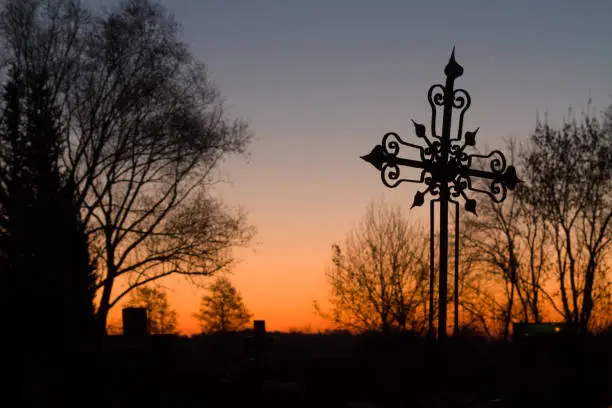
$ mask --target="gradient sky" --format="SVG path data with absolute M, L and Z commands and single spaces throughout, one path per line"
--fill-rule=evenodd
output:
M 247 118 L 256 137 L 248 159 L 230 159 L 221 168 L 230 182 L 217 190 L 229 205 L 245 207 L 259 234 L 251 248 L 235 252 L 241 260 L 231 277 L 257 319 L 265 319 L 270 330 L 284 330 L 290 327 L 321 327 L 322 321 L 313 314 L 312 300 L 323 300 L 327 292 L 324 273 L 330 261 L 330 245 L 340 240 L 363 215 L 369 202 L 380 197 L 403 206 L 407 214 L 419 220 L 428 215 L 423 209 L 409 211 L 414 188 L 405 184 L 394 190 L 383 187 L 378 171 L 358 158 L 379 143 L 384 133 L 395 130 L 405 139 L 415 140 L 410 118 L 428 125 L 431 112 L 425 96 L 430 85 L 444 81 L 443 70 L 453 46 L 465 74 L 455 84 L 471 92 L 472 106 L 466 115 L 466 131 L 479 126 L 477 145 L 481 149 L 503 148 L 505 138 L 525 139 L 534 126 L 537 112 L 548 112 L 550 122 L 559 122 L 571 107 L 579 113 L 590 95 L 598 111 L 610 104 L 612 88 L 612 1 L 537 1 L 279 0 L 166 0 L 164 4 L 184 27 L 184 38 L 198 58 L 205 62 L 229 106 L 231 116 Z M 191 315 L 197 310 L 202 291 L 175 280 L 167 282 L 170 299 L 180 315 L 180 328 L 189 334 L 198 327 Z

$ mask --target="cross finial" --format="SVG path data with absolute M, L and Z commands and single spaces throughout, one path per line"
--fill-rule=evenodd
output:
M 449 61 L 444 70 L 445 75 L 450 78 L 455 79 L 459 77 L 463 74 L 463 67 L 456 62 L 455 57 L 455 48 L 453 45 L 453 49 Z

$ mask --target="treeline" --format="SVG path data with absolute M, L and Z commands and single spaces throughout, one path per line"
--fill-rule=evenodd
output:
M 576 325 L 584 332 L 598 332 L 612 325 L 612 272 L 611 268 L 612 214 L 612 107 L 600 115 L 593 113 L 590 103 L 587 112 L 578 118 L 569 116 L 559 127 L 547 122 L 538 122 L 534 131 L 524 144 L 509 143 L 507 151 L 518 166 L 523 183 L 502 205 L 482 200 L 478 217 L 465 217 L 461 237 L 466 265 L 461 281 L 461 296 L 465 313 L 473 324 L 487 332 L 497 332 L 507 338 L 512 322 L 562 321 Z
M 202 296 L 199 311 L 192 316 L 198 321 L 202 333 L 226 333 L 240 331 L 247 327 L 251 322 L 252 315 L 244 304 L 241 294 L 226 276 L 219 276 L 207 287 L 207 293 Z M 147 329 L 149 334 L 159 335 L 172 334 L 181 334 L 177 326 L 178 314 L 171 306 L 167 298 L 167 293 L 162 289 L 151 287 L 140 287 L 133 291 L 125 306 L 147 309 Z M 109 334 L 123 334 L 123 327 L 119 324 L 110 324 L 109 329 Z
M 612 106 L 600 115 L 590 109 L 580 117 L 569 116 L 559 127 L 546 121 L 538 121 L 534 130 L 521 144 L 514 140 L 507 143 L 505 164 L 499 157 L 479 164 L 493 171 L 513 163 L 522 181 L 500 204 L 483 194 L 467 193 L 478 197 L 477 216 L 463 211 L 458 233 L 459 245 L 459 274 L 454 274 L 455 251 L 449 250 L 448 300 L 450 329 L 457 333 L 479 333 L 494 337 L 510 338 L 512 323 L 561 321 L 575 325 L 584 333 L 593 333 L 608 329 L 612 323 L 612 187 Z M 388 331 L 412 330 L 423 334 L 428 331 L 430 316 L 434 325 L 437 320 L 437 265 L 435 274 L 433 314 L 429 304 L 430 254 L 428 225 L 418 224 L 406 213 L 381 201 L 372 203 L 362 221 L 341 243 L 332 245 L 332 262 L 326 273 L 330 290 L 327 308 L 315 302 L 316 311 L 337 327 L 355 331 L 373 330 Z M 474 185 L 475 188 L 495 196 L 503 193 L 496 184 Z M 451 225 L 451 248 L 456 234 Z M 438 247 L 433 251 L 437 263 Z

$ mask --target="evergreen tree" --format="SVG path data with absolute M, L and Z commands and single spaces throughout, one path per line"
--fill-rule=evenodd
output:
M 22 320 L 17 317 L 29 312 L 29 304 L 25 304 L 20 307 L 19 296 L 26 293 L 28 272 L 26 274 L 27 250 L 31 246 L 27 239 L 32 233 L 32 221 L 29 216 L 29 207 L 33 201 L 33 192 L 28 183 L 29 177 L 24 163 L 27 149 L 27 145 L 23 130 L 23 82 L 18 72 L 13 68 L 9 75 L 9 80 L 4 89 L 4 107 L 0 130 L 0 157 L 2 168 L 0 172 L 1 181 L 0 196 L 1 226 L 0 247 L 2 255 L 2 265 L 0 272 L 2 279 L 0 284 L 2 309 L 8 311 L 7 316 L 9 320 L 7 327 L 16 333 L 23 333 Z
M 224 277 L 218 277 L 209 289 L 209 295 L 202 296 L 200 310 L 194 317 L 200 322 L 202 331 L 206 333 L 238 331 L 246 328 L 252 317 L 252 315 L 248 310 L 244 304 L 241 295 L 228 279 Z
M 13 69 L 5 91 L 5 108 L 0 137 L 3 174 L 1 199 L 3 236 L 1 248 L 4 255 L 4 289 L 10 293 L 11 303 L 20 306 L 20 314 L 28 319 L 19 328 L 23 333 L 48 335 L 63 338 L 86 334 L 93 329 L 93 303 L 95 279 L 95 270 L 89 259 L 89 247 L 77 200 L 74 182 L 62 175 L 59 160 L 63 150 L 64 132 L 60 125 L 60 112 L 54 105 L 53 97 L 47 85 L 48 76 L 44 73 L 20 73 Z
M 70 387 L 82 388 L 83 362 L 72 354 L 89 338 L 93 329 L 95 269 L 89 259 L 89 246 L 77 201 L 74 182 L 62 174 L 60 164 L 65 132 L 60 126 L 60 115 L 47 84 L 46 73 L 20 72 L 12 68 L 4 93 L 4 108 L 0 126 L 0 286 L 1 306 L 8 316 L 8 327 L 12 330 L 5 367 L 13 382 L 7 386 L 17 389 L 21 402 L 38 406 L 44 402 L 65 400 Z M 40 391 L 33 394 L 31 387 Z

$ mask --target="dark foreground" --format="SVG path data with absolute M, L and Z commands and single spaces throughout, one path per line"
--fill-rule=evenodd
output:
M 444 347 L 429 344 L 426 340 L 406 335 L 334 335 L 270 334 L 260 343 L 246 332 L 220 336 L 185 338 L 170 336 L 153 336 L 137 339 L 110 336 L 94 346 L 75 349 L 76 358 L 56 370 L 48 369 L 31 375 L 30 380 L 12 390 L 30 401 L 17 406 L 67 406 L 71 401 L 86 407 L 345 407 L 606 407 L 612 404 L 612 343 L 609 336 L 583 339 L 536 339 L 518 344 L 488 342 L 480 338 L 468 338 L 453 342 Z

